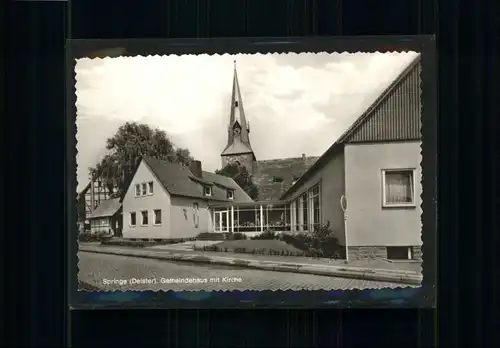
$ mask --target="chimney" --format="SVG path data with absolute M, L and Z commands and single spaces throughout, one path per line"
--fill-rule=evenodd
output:
M 202 172 L 202 168 L 201 161 L 196 160 L 192 160 L 194 161 L 191 161 L 189 168 L 193 175 L 201 179 L 203 177 Z
M 306 155 L 304 152 L 302 155 L 302 160 L 306 161 L 304 160 L 306 160 Z

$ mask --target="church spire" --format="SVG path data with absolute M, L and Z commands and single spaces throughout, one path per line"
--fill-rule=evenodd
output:
M 230 111 L 228 129 L 228 137 L 227 144 L 224 150 L 221 154 L 223 158 L 223 165 L 243 155 L 248 158 L 248 166 L 251 170 L 251 163 L 256 159 L 250 144 L 249 133 L 250 132 L 249 125 L 246 119 L 239 83 L 236 65 L 236 61 L 234 61 L 234 66 L 232 90 Z
M 251 149 L 249 137 L 249 125 L 246 119 L 243 104 L 239 83 L 236 65 L 236 61 L 235 59 L 234 64 L 233 81 L 231 103 L 230 115 L 230 119 L 228 127 L 228 145 L 234 142 L 235 136 L 239 136 L 241 142 L 247 146 Z

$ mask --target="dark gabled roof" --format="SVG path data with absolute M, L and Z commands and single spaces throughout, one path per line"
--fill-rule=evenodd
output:
M 318 169 L 327 163 L 333 157 L 342 152 L 345 144 L 354 140 L 352 136 L 364 126 L 374 115 L 382 117 L 373 124 L 379 127 L 384 127 L 383 123 L 389 119 L 383 113 L 375 113 L 381 105 L 390 97 L 396 89 L 410 74 L 415 72 L 420 66 L 420 55 L 418 55 L 398 76 L 365 111 L 339 138 L 336 142 L 329 147 L 296 183 L 279 197 L 284 198 L 298 187 Z M 376 141 L 399 140 L 397 139 L 384 139 L 384 137 L 379 137 Z M 418 83 L 418 95 L 420 94 L 419 87 L 420 75 L 416 81 L 412 81 Z M 420 122 L 420 109 L 418 109 L 418 122 Z M 413 113 L 403 110 L 403 113 L 414 115 Z M 406 140 L 414 139 L 411 135 Z
M 259 195 L 258 199 L 261 201 L 276 201 L 292 186 L 293 182 L 299 179 L 316 161 L 319 157 L 297 157 L 295 158 L 290 158 L 258 161 L 257 164 L 256 171 L 253 176 L 254 182 L 259 188 Z
M 84 195 L 85 197 L 86 192 L 90 189 L 91 185 L 91 182 L 89 182 L 81 192 L 77 194 L 77 199 L 80 200 Z
M 244 153 L 253 152 L 250 144 L 248 123 L 246 119 L 241 92 L 238 80 L 238 76 L 236 66 L 236 61 L 234 61 L 235 65 L 234 66 L 233 81 L 231 101 L 230 118 L 228 128 L 228 139 L 227 146 L 221 155 L 226 155 Z M 239 124 L 241 132 L 239 136 L 234 136 L 233 130 L 236 123 Z M 237 113 L 240 117 L 237 118 Z M 234 146 L 234 149 L 229 148 Z
M 101 218 L 106 217 L 110 217 L 116 214 L 121 207 L 120 199 L 118 198 L 114 198 L 116 199 L 110 199 L 101 201 L 99 205 L 87 218 L 88 219 Z
M 242 154 L 253 153 L 253 151 L 249 143 L 247 144 L 243 143 L 240 139 L 235 137 L 230 144 L 228 144 L 221 154 L 221 156 L 233 155 Z
M 231 178 L 204 171 L 202 173 L 203 178 L 195 177 L 191 171 L 186 167 L 180 164 L 157 159 L 150 157 L 143 157 L 143 160 L 165 189 L 172 195 L 206 199 L 210 200 L 227 201 L 227 191 L 213 184 L 221 183 L 222 186 L 230 188 L 234 190 L 234 201 L 239 201 L 243 202 L 252 201 L 245 191 L 239 187 L 237 183 Z M 209 184 L 212 188 L 212 196 L 208 197 L 203 195 L 203 184 Z
M 353 124 L 337 141 L 340 143 L 351 143 L 389 141 L 398 141 L 419 140 L 421 137 L 421 130 L 420 115 L 421 111 L 420 94 L 420 55 L 413 60 Z

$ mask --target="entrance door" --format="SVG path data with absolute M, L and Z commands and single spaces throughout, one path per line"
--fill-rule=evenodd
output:
M 215 231 L 218 232 L 228 232 L 229 222 L 228 217 L 229 219 L 228 211 L 217 211 L 219 212 L 215 212 Z

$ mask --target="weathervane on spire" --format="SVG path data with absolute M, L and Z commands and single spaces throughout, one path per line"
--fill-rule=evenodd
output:
M 236 69 L 236 60 L 233 61 L 234 65 L 234 69 Z

